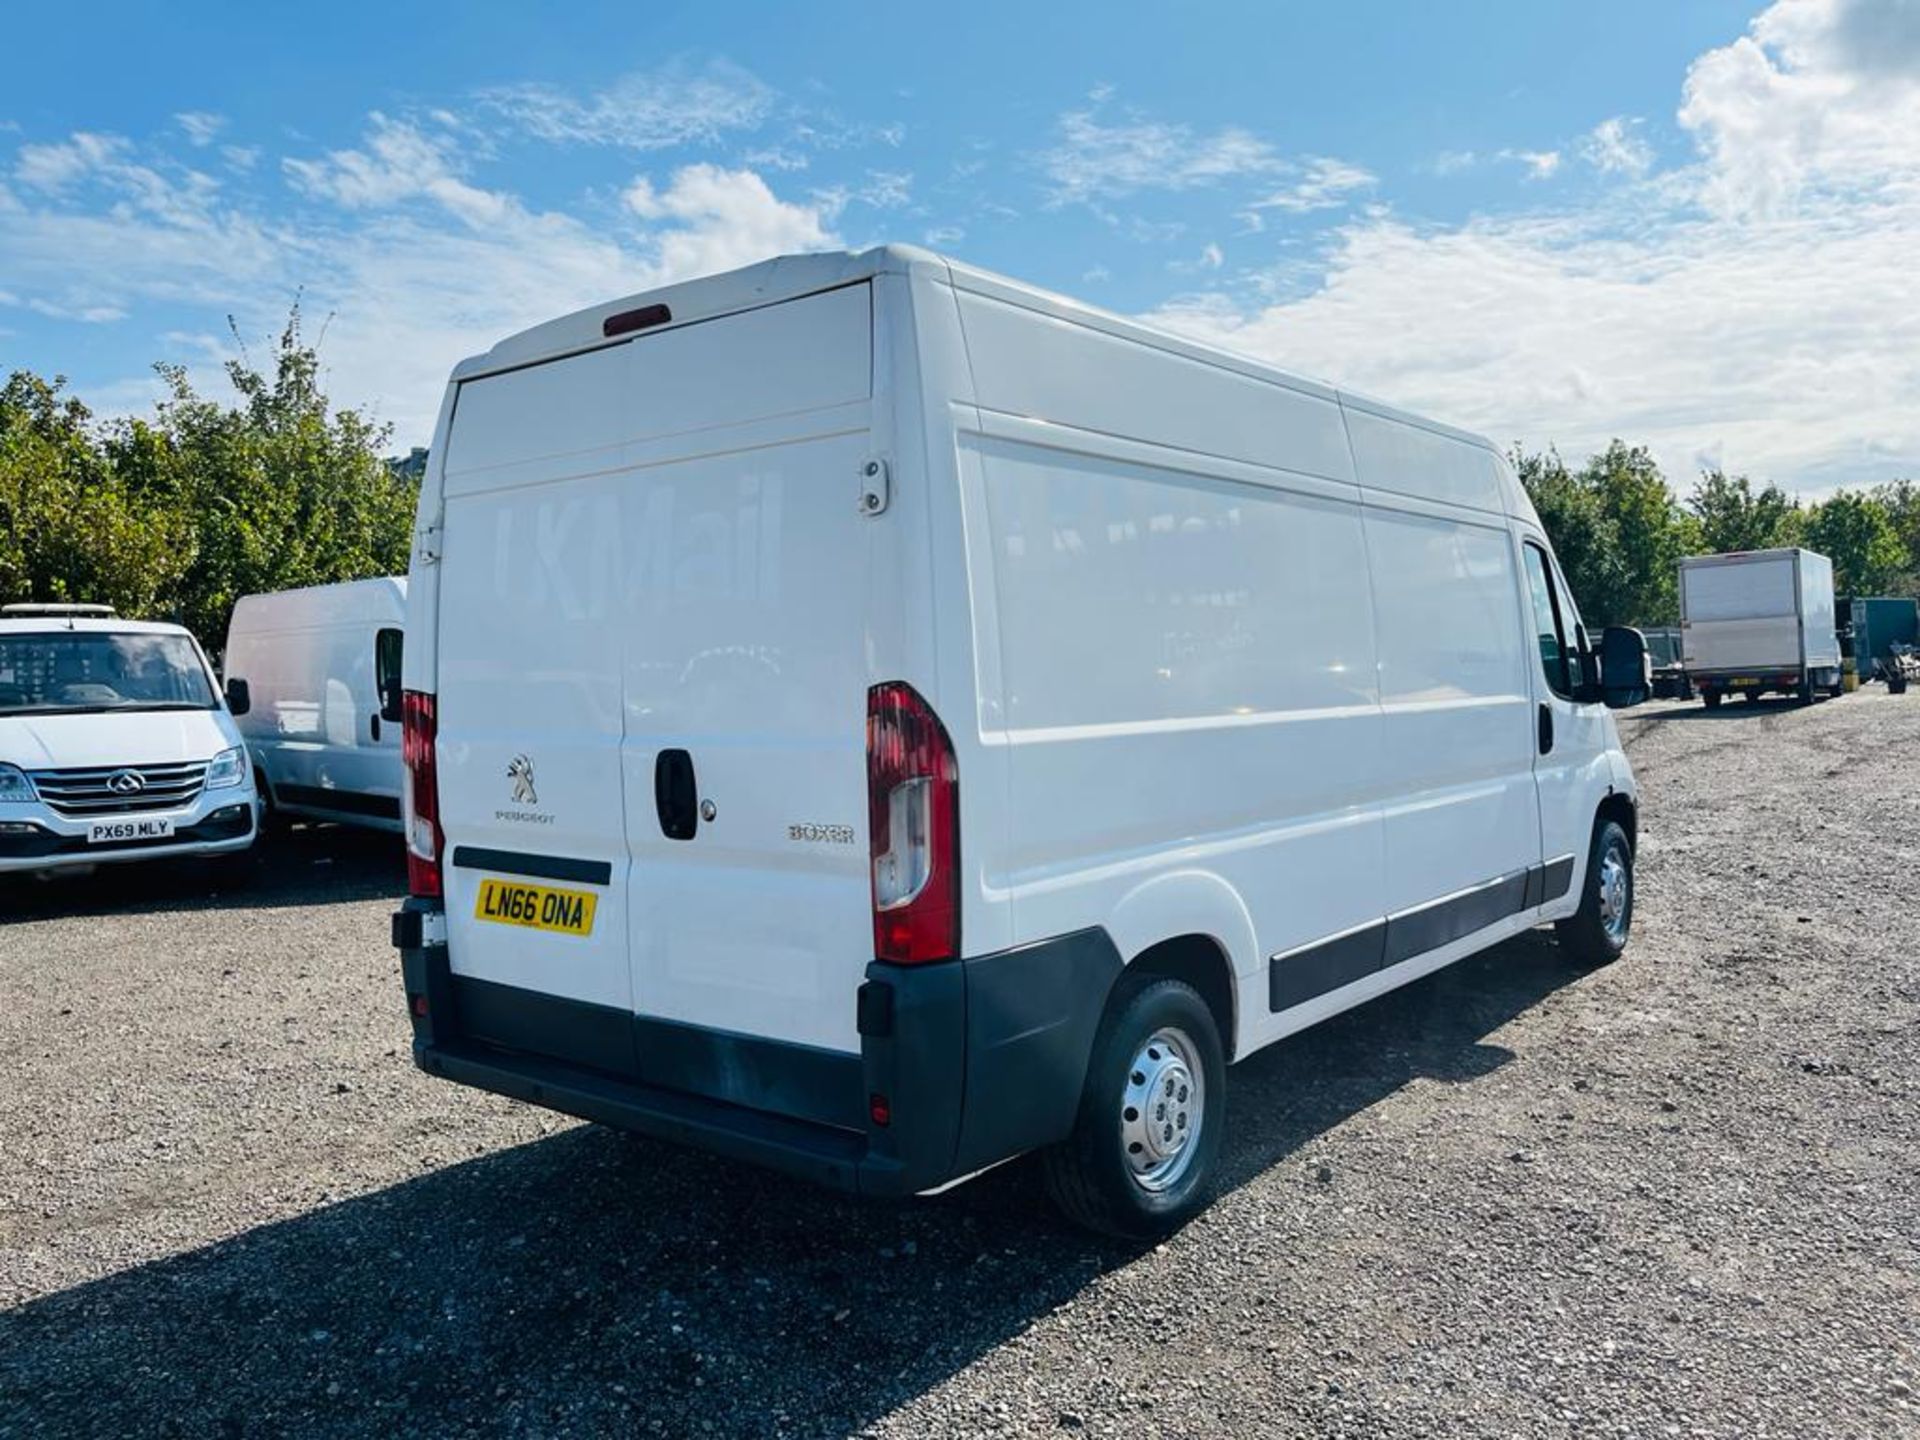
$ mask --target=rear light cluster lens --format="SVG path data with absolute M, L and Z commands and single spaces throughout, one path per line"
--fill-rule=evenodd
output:
M 960 893 L 957 767 L 949 736 L 927 702 L 909 686 L 894 681 L 869 690 L 867 733 L 870 841 L 875 957 L 897 963 L 919 963 L 952 958 L 959 953 Z
M 435 696 L 409 690 L 403 694 L 403 803 L 410 893 L 416 897 L 439 898 L 443 893 L 440 863 L 443 836 L 439 824 L 435 748 L 437 725 Z

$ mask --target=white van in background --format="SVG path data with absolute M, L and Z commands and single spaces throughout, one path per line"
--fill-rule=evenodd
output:
M 400 672 L 407 587 L 405 577 L 386 577 L 241 597 L 232 613 L 223 662 L 228 701 L 251 755 L 257 783 L 273 814 L 400 830 L 401 760 Z
M 418 1063 L 444 1077 L 875 1195 L 926 1192 L 1027 1150 L 1042 1150 L 1054 1198 L 1081 1223 L 1128 1234 L 1166 1229 L 1201 1205 L 1214 1179 L 1229 1061 L 1544 921 L 1583 963 L 1617 956 L 1631 925 L 1636 789 L 1606 706 L 1640 698 L 1645 646 L 1627 629 L 1591 646 L 1524 490 L 1486 441 L 910 248 L 865 253 L 786 258 L 581 312 L 518 335 L 457 367 L 441 411 L 417 518 L 405 655 L 410 899 L 395 919 Z
M 238 732 L 223 703 L 204 655 L 189 631 L 177 625 L 118 619 L 110 606 L 17 603 L 0 608 L 0 872 L 85 869 L 102 862 L 230 854 L 246 850 L 256 836 L 256 795 Z

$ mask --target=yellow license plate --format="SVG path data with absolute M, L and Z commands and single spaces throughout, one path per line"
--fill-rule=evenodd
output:
M 487 878 L 482 880 L 474 914 L 480 920 L 582 936 L 591 934 L 597 899 L 592 893 Z

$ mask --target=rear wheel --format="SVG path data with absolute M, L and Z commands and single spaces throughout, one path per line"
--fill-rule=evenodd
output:
M 1161 1234 L 1176 1228 L 1203 1207 L 1210 1195 L 1224 1118 L 1225 1055 L 1211 1011 L 1193 987 L 1172 978 L 1136 977 L 1124 980 L 1110 1003 L 1094 1044 L 1075 1128 L 1067 1140 L 1047 1151 L 1043 1161 L 1048 1193 L 1064 1214 L 1080 1226 L 1133 1239 Z
M 1556 935 L 1562 948 L 1582 964 L 1594 966 L 1610 963 L 1624 951 L 1630 934 L 1634 904 L 1632 845 L 1624 828 L 1616 821 L 1604 820 L 1596 824 L 1580 907 L 1574 916 L 1556 923 Z
M 1709 689 L 1701 692 L 1703 703 L 1707 709 L 1717 709 L 1720 705 L 1723 697 L 1722 692 Z
M 1810 705 L 1814 703 L 1815 697 L 1815 691 L 1811 679 L 1803 679 L 1794 691 L 1797 702 L 1803 705 Z

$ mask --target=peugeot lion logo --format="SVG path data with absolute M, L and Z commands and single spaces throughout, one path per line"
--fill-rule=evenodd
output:
M 146 782 L 139 773 L 131 770 L 121 770 L 114 773 L 107 781 L 107 788 L 117 795 L 132 795 L 144 790 Z
M 534 769 L 532 759 L 526 754 L 519 754 L 512 759 L 505 772 L 513 784 L 512 797 L 514 803 L 531 806 L 539 804 L 534 781 Z

